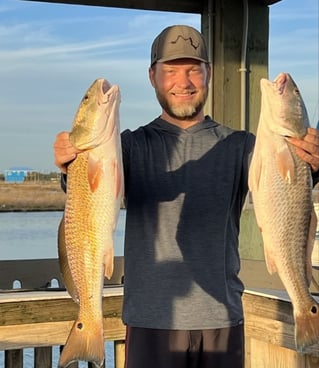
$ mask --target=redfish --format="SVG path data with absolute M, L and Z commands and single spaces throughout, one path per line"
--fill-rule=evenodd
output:
M 98 367 L 102 366 L 105 353 L 103 331 L 102 295 L 104 276 L 111 278 L 113 271 L 113 235 L 117 222 L 124 188 L 121 144 L 120 137 L 119 115 L 120 93 L 117 85 L 112 86 L 105 79 L 97 79 L 88 89 L 81 102 L 73 122 L 70 140 L 74 147 L 81 151 L 73 162 L 68 165 L 67 174 L 67 193 L 64 215 L 59 228 L 59 255 L 60 265 L 67 289 L 74 301 L 79 304 L 78 316 L 71 330 L 60 357 L 58 367 L 66 367 L 75 360 L 83 360 L 92 362 Z
M 298 157 L 295 150 L 294 146 L 287 141 L 286 137 L 292 137 L 303 138 L 306 134 L 309 125 L 307 111 L 297 86 L 289 74 L 282 73 L 272 82 L 262 78 L 261 82 L 262 102 L 255 147 L 249 173 L 249 186 L 252 193 L 254 206 L 257 222 L 262 234 L 264 246 L 265 258 L 268 270 L 271 274 L 277 271 L 292 302 L 295 325 L 295 341 L 297 351 L 303 352 L 305 348 L 319 342 L 319 305 L 312 296 L 309 290 L 312 274 L 311 256 L 313 248 L 317 221 L 312 202 L 312 179 L 310 166 Z

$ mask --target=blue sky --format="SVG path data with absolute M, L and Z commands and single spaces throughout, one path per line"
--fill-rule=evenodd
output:
M 188 24 L 200 29 L 200 17 L 196 15 L 175 13 L 139 11 L 110 8 L 53 4 L 15 0 L 1 0 L 0 7 L 0 172 L 12 166 L 27 166 L 36 170 L 49 171 L 58 171 L 54 165 L 52 146 L 57 132 L 70 129 L 75 112 L 84 93 L 93 80 L 101 76 L 120 86 L 122 95 L 121 112 L 121 127 L 133 129 L 150 121 L 160 113 L 153 90 L 148 82 L 149 51 L 153 39 L 165 26 L 173 24 Z M 315 126 L 319 118 L 318 105 L 318 0 L 283 0 L 270 7 L 270 70 L 269 76 L 272 80 L 281 71 L 288 71 L 298 84 L 306 104 L 311 124 Z

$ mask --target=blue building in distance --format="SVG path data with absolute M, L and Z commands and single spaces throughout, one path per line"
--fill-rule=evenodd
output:
M 23 183 L 25 180 L 29 172 L 35 171 L 34 170 L 28 167 L 12 167 L 4 171 L 4 174 L 5 182 L 12 183 Z

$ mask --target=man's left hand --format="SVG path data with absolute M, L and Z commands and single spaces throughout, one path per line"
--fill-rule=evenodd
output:
M 286 139 L 296 147 L 296 152 L 302 160 L 310 164 L 313 173 L 319 171 L 319 130 L 312 128 L 308 128 L 307 133 L 303 139 L 294 138 L 292 137 Z

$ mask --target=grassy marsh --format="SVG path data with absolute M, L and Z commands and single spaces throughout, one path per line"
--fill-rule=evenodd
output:
M 9 211 L 55 211 L 64 209 L 66 195 L 62 190 L 58 181 L 56 182 L 26 182 L 17 184 L 11 183 L 0 182 L 0 212 Z

